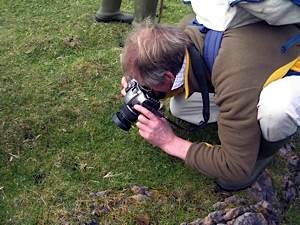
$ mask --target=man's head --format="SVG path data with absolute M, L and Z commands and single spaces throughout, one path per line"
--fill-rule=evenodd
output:
M 181 69 L 185 54 L 186 48 L 190 46 L 191 42 L 187 35 L 183 31 L 183 30 L 174 26 L 160 25 L 151 25 L 143 24 L 135 29 L 128 37 L 122 54 L 122 64 L 125 75 L 136 79 L 139 83 L 156 91 L 166 92 L 170 91 L 176 75 L 179 71 Z

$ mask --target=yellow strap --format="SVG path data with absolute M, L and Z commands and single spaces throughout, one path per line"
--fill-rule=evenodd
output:
M 206 142 L 204 142 L 205 145 L 210 148 L 214 146 L 213 145 Z
M 189 73 L 190 62 L 190 58 L 188 50 L 186 48 L 186 64 L 184 78 L 185 95 L 185 99 L 187 99 L 189 95 L 190 90 L 189 89 L 189 81 L 188 77 Z
M 292 70 L 296 72 L 300 72 L 300 57 L 298 57 L 298 60 L 295 64 L 291 69 Z
M 270 75 L 266 82 L 265 82 L 263 87 L 265 87 L 269 84 L 274 81 L 282 78 L 288 71 L 292 69 L 293 70 L 297 72 L 299 72 L 300 70 L 300 57 L 299 55 L 296 59 L 285 65 L 281 67 L 274 72 Z

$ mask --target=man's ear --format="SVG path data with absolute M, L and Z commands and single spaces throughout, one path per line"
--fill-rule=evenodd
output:
M 168 71 L 166 71 L 164 75 L 165 82 L 170 83 L 172 83 L 173 84 L 175 80 L 175 75 L 172 73 Z

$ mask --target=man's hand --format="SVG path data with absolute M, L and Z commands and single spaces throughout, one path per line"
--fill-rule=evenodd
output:
M 176 136 L 169 125 L 166 119 L 155 116 L 154 114 L 145 108 L 139 105 L 135 105 L 134 108 L 141 113 L 138 117 L 138 121 L 136 124 L 139 130 L 140 135 L 145 139 L 151 144 L 160 148 L 164 151 L 169 154 L 180 158 L 184 160 L 186 156 L 187 152 L 189 148 L 192 143 Z
M 141 136 L 145 139 L 151 144 L 158 147 L 162 148 L 167 144 L 171 142 L 172 142 L 175 137 L 175 135 L 169 125 L 165 118 L 160 118 L 156 116 L 151 112 L 147 109 L 139 105 L 135 105 L 134 108 L 141 113 L 138 117 L 138 121 L 135 125 L 139 128 L 139 132 Z
M 121 93 L 124 97 L 126 95 L 126 91 L 124 90 L 128 87 L 128 83 L 127 80 L 125 76 L 123 76 L 121 80 L 122 90 L 121 89 Z

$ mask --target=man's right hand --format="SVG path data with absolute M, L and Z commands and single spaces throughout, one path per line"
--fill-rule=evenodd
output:
M 121 80 L 122 90 L 121 89 L 121 93 L 124 97 L 126 95 L 126 91 L 125 91 L 128 86 L 128 84 L 127 80 L 125 76 L 123 76 Z

